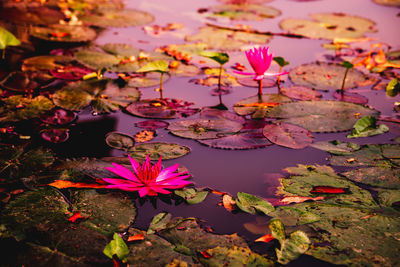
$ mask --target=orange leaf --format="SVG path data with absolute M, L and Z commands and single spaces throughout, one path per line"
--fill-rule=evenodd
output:
M 70 33 L 66 32 L 54 32 L 49 34 L 53 37 L 58 37 L 60 38 L 70 36 Z
M 127 240 L 128 242 L 133 241 L 143 240 L 145 239 L 144 234 L 135 234 L 137 235 L 129 236 Z
M 106 188 L 106 185 L 92 184 L 81 183 L 79 182 L 77 183 L 69 181 L 63 180 L 56 180 L 52 183 L 48 184 L 49 185 L 55 187 L 59 189 L 70 188 Z
M 146 142 L 151 140 L 156 136 L 156 132 L 155 131 L 147 130 L 143 130 L 139 132 L 134 136 L 135 141 L 138 142 Z
M 236 205 L 236 203 L 230 195 L 226 194 L 225 195 L 224 194 L 222 198 L 223 206 L 229 211 L 233 211 L 235 209 Z
M 212 190 L 211 193 L 218 195 L 224 195 L 228 193 L 220 191 L 214 190 Z
M 310 197 L 294 196 L 293 196 L 287 196 L 289 197 L 285 197 L 279 201 L 286 204 L 295 203 L 301 203 L 310 200 L 316 201 L 321 200 L 322 200 L 326 197 L 320 196 L 312 198 L 314 197 Z
M 274 237 L 272 235 L 268 234 L 265 235 L 255 240 L 254 242 L 263 242 L 267 243 L 274 239 Z
M 244 104 L 240 104 L 234 106 L 238 107 L 274 107 L 280 104 L 278 103 L 271 102 L 267 103 L 256 103 Z
M 71 216 L 68 218 L 68 221 L 75 223 L 76 221 L 80 219 L 84 219 L 88 218 L 88 216 L 86 217 L 81 215 L 79 211 L 77 212 L 76 212 Z
M 205 258 L 209 258 L 212 256 L 206 251 L 202 251 L 204 252 L 198 252 Z

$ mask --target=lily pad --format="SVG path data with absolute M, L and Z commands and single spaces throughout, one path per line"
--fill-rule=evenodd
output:
M 399 7 L 400 5 L 400 1 L 398 0 L 372 0 L 376 3 L 382 5 L 390 6 Z
M 36 71 L 34 72 L 30 71 L 28 72 L 16 71 L 10 73 L 0 82 L 0 86 L 7 90 L 18 92 L 33 93 L 31 92 L 36 91 L 46 87 L 48 84 L 54 80 L 54 77 L 42 71 Z
M 74 208 L 80 212 L 84 217 L 89 216 L 87 219 L 82 222 L 85 226 L 108 236 L 110 236 L 115 232 L 121 232 L 128 228 L 134 221 L 137 213 L 135 206 L 131 199 L 126 195 L 119 193 L 114 193 L 114 192 L 102 194 L 103 193 L 97 193 L 96 190 L 81 190 L 73 192 L 71 199 L 74 207 Z
M 258 88 L 259 86 L 258 81 L 254 80 L 254 78 L 252 77 L 239 77 L 241 78 L 237 78 L 237 82 L 242 85 L 245 86 L 250 87 L 254 87 Z M 262 81 L 262 88 L 268 88 L 276 86 L 276 80 L 268 78 L 264 78 Z
M 128 135 L 122 133 L 114 132 L 110 132 L 112 133 L 108 133 L 105 140 L 108 146 L 109 145 L 111 147 L 127 151 L 128 150 L 135 145 L 135 139 L 132 137 Z
M 275 210 L 274 206 L 272 204 L 265 200 L 256 196 L 246 193 L 242 192 L 238 192 L 237 194 L 237 198 L 235 201 L 237 206 L 243 211 L 251 214 L 255 214 L 258 212 L 267 215 Z
M 47 124 L 56 125 L 65 125 L 70 123 L 74 121 L 77 117 L 75 113 L 70 111 L 58 108 L 55 108 L 40 116 L 41 121 Z
M 189 188 L 187 189 L 179 190 L 175 190 L 174 193 L 175 194 L 181 197 L 185 200 L 186 203 L 191 204 L 191 205 L 200 203 L 203 201 L 204 201 L 208 194 L 208 191 L 206 190 L 198 190 L 193 188 Z
M 271 36 L 266 35 L 254 33 L 248 33 L 239 31 L 235 31 L 227 29 L 219 29 L 211 26 L 201 27 L 198 34 L 186 36 L 185 40 L 189 42 L 202 42 L 206 44 L 206 49 L 213 49 L 223 51 L 233 51 L 238 50 L 242 47 L 246 45 L 257 44 L 267 44 Z
M 2 50 L 9 46 L 17 46 L 21 44 L 21 43 L 13 34 L 2 27 L 0 27 L 0 50 Z
M 20 95 L 15 95 L 7 98 L 3 98 L 4 105 L 0 109 L 0 121 L 5 122 L 14 122 L 22 120 L 26 120 L 38 117 L 43 114 L 52 109 L 54 105 L 51 100 L 44 96 L 40 95 L 34 98 L 26 98 Z
M 65 42 L 69 43 L 82 42 L 88 42 L 93 40 L 97 37 L 96 31 L 88 27 L 82 26 L 63 25 L 59 24 L 53 24 L 55 25 L 50 25 L 46 27 L 31 27 L 30 34 L 34 37 L 43 40 L 55 42 Z
M 173 122 L 168 126 L 168 130 L 173 134 L 180 137 L 200 140 L 205 139 L 211 139 L 221 137 L 225 134 L 233 133 L 237 132 L 242 128 L 242 124 L 234 121 L 221 119 L 189 119 Z
M 300 101 L 292 103 L 284 103 L 272 108 L 266 112 L 266 117 L 279 118 L 284 122 L 291 123 L 305 128 L 312 132 L 332 132 L 345 131 L 351 129 L 360 116 L 378 116 L 379 113 L 375 110 L 359 105 L 351 103 L 335 101 Z
M 128 80 L 128 85 L 132 87 L 148 87 L 159 86 L 160 84 L 160 73 L 152 72 L 147 72 L 149 73 L 137 74 L 136 74 Z M 163 76 L 163 83 L 164 83 L 169 80 L 170 76 L 169 74 Z
M 42 25 L 57 24 L 61 20 L 65 19 L 64 14 L 59 10 L 54 9 L 46 6 L 42 6 L 38 7 L 19 8 L 15 7 L 2 7 L 0 10 L 0 16 L 3 20 L 24 25 Z
M 85 67 L 75 66 L 66 66 L 58 68 L 54 70 L 50 70 L 51 75 L 56 78 L 66 80 L 79 80 L 81 79 L 88 74 L 93 73 L 93 70 Z
M 281 103 L 287 102 L 291 102 L 291 99 L 287 97 L 280 94 L 264 94 L 260 97 L 256 96 L 251 97 L 241 100 L 235 104 L 233 108 L 236 113 L 243 116 L 246 115 L 251 115 L 253 119 L 260 118 L 264 118 L 267 110 Z
M 113 9 L 104 10 L 98 13 L 86 14 L 79 15 L 79 19 L 86 24 L 102 27 L 118 27 L 139 26 L 151 23 L 155 19 L 152 15 L 146 12 L 133 9 L 128 9 L 126 8 L 121 10 Z
M 342 96 L 341 92 L 337 91 L 333 94 L 334 98 L 339 100 L 342 101 L 347 102 L 364 105 L 368 103 L 368 98 L 359 94 L 355 93 L 349 93 L 345 92 Z
M 363 37 L 365 33 L 371 33 L 376 32 L 375 26 L 375 22 L 363 17 L 348 15 L 341 13 L 322 13 L 320 14 L 313 14 L 309 16 L 313 19 L 312 20 L 302 19 L 295 19 L 291 18 L 285 19 L 280 22 L 280 27 L 284 30 L 288 31 L 293 34 L 297 34 L 305 36 L 309 38 L 333 40 L 335 38 L 358 38 Z
M 274 124 L 269 124 L 264 127 L 263 131 L 263 135 L 269 140 L 274 143 L 282 146 L 291 148 L 296 149 L 300 149 L 304 148 L 308 146 L 313 142 L 313 138 L 306 129 L 292 124 L 284 123 L 278 123 Z
M 341 155 L 351 154 L 353 152 L 361 148 L 360 147 L 359 145 L 355 143 L 351 143 L 343 142 L 336 140 L 332 140 L 334 141 L 322 141 L 316 142 L 310 145 L 311 146 L 315 148 L 329 152 L 330 154 Z
M 41 138 L 45 140 L 52 143 L 61 143 L 67 141 L 69 137 L 69 129 L 46 129 L 41 132 Z
M 122 238 L 116 233 L 114 233 L 113 238 L 110 242 L 104 249 L 103 251 L 105 255 L 111 259 L 115 256 L 123 262 L 127 262 L 127 256 L 129 255 L 129 251 L 128 247 Z
M 127 107 L 126 106 L 126 111 L 136 116 L 147 118 L 164 119 L 172 119 L 186 117 L 195 114 L 200 110 L 197 108 L 191 108 L 192 103 L 178 99 L 169 99 L 165 98 L 163 99 L 146 99 L 133 103 Z
M 212 17 L 224 17 L 228 18 L 232 20 L 260 20 L 268 18 L 274 18 L 280 15 L 281 11 L 273 7 L 269 6 L 262 5 L 256 4 L 250 4 L 246 3 L 245 5 L 237 4 L 229 4 L 219 5 L 208 8 L 208 10 L 212 15 Z
M 349 138 L 366 137 L 381 134 L 389 131 L 389 129 L 386 125 L 382 124 L 378 125 L 376 123 L 376 118 L 371 116 L 365 116 L 357 121 L 353 127 L 353 128 L 352 132 L 346 137 Z
M 163 121 L 157 120 L 145 120 L 147 121 L 142 121 L 135 123 L 135 126 L 140 128 L 144 128 L 148 130 L 153 130 L 161 128 L 165 128 L 168 127 L 169 123 Z
M 322 94 L 308 87 L 302 86 L 293 86 L 289 87 L 281 87 L 280 92 L 284 95 L 293 99 L 302 100 L 312 100 L 316 101 L 321 99 L 322 98 Z
M 289 74 L 289 77 L 293 83 L 300 86 L 304 86 L 316 89 L 317 90 L 336 90 L 340 89 L 342 84 L 346 68 L 338 64 L 332 63 L 317 62 L 315 63 L 303 64 L 291 70 Z M 361 72 L 355 69 L 350 69 L 347 74 L 346 79 L 345 85 L 345 89 L 352 88 L 369 85 L 375 82 L 374 78 L 367 76 Z
M 21 70 L 25 72 L 27 71 L 31 71 L 46 70 L 46 71 L 53 70 L 64 67 L 64 66 L 72 64 L 74 58 L 68 56 L 48 55 L 43 55 L 41 56 L 37 56 L 24 59 L 22 63 Z
M 96 70 L 100 70 L 104 68 L 109 68 L 113 66 L 114 65 L 118 65 L 121 60 L 121 59 L 114 55 L 106 53 L 99 51 L 88 49 L 84 49 L 76 52 L 74 55 L 77 60 L 84 65 L 88 67 Z
M 138 144 L 133 147 L 129 150 L 129 154 L 133 157 L 141 159 L 145 159 L 148 154 L 151 160 L 158 160 L 161 156 L 163 160 L 173 159 L 181 157 L 189 153 L 191 149 L 185 146 L 172 143 L 155 142 L 153 143 L 148 143 Z
M 350 180 L 361 183 L 377 187 L 380 187 L 392 189 L 400 189 L 400 169 L 396 168 L 374 167 L 368 168 L 362 168 L 342 173 L 341 174 Z
M 234 134 L 214 139 L 198 140 L 199 143 L 206 145 L 213 148 L 226 149 L 240 150 L 262 148 L 273 144 L 267 139 L 266 139 L 262 133 L 262 129 L 244 129 L 239 132 Z

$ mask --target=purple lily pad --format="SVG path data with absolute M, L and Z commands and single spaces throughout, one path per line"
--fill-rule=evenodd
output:
M 1 80 L 0 86 L 7 90 L 19 92 L 31 92 L 39 89 L 50 83 L 54 78 L 44 72 L 36 71 L 38 72 L 28 72 L 16 71 L 10 73 L 2 82 Z
M 65 66 L 63 67 L 58 67 L 54 70 L 50 70 L 51 75 L 55 77 L 55 78 L 67 80 L 78 80 L 82 78 L 84 76 L 88 74 L 93 72 L 94 71 L 90 69 L 85 67 L 75 66 Z
M 162 121 L 158 120 L 145 120 L 147 121 L 142 121 L 135 123 L 135 126 L 141 128 L 143 128 L 147 130 L 153 130 L 161 128 L 165 128 L 169 126 L 169 123 L 167 122 Z
M 333 96 L 337 99 L 341 101 L 347 102 L 364 105 L 368 103 L 368 98 L 359 94 L 355 93 L 344 93 L 343 96 L 341 95 L 340 91 L 336 91 Z
M 308 87 L 302 86 L 294 86 L 290 87 L 282 87 L 280 91 L 282 94 L 287 96 L 293 99 L 302 100 L 319 100 L 322 98 L 322 94 Z
M 61 143 L 66 141 L 69 137 L 69 129 L 46 129 L 41 133 L 41 137 L 45 140 L 52 143 Z
M 224 149 L 241 150 L 260 148 L 268 146 L 273 144 L 263 136 L 263 129 L 248 129 L 250 130 L 245 130 L 235 134 L 216 139 L 200 140 L 196 140 L 200 143 L 214 148 Z
M 246 120 L 243 117 L 236 114 L 232 112 L 225 110 L 221 110 L 210 108 L 205 108 L 201 110 L 200 116 L 201 118 L 206 119 L 225 119 L 234 121 L 244 124 Z
M 237 80 L 241 85 L 249 87 L 259 87 L 258 82 L 253 79 L 253 77 L 241 77 L 243 78 L 238 78 Z M 262 87 L 264 88 L 268 88 L 273 87 L 276 85 L 276 80 L 275 80 L 268 78 L 264 78 L 263 81 Z
M 69 123 L 70 123 L 76 119 L 76 115 L 73 111 L 65 110 L 60 108 L 56 108 L 40 116 L 41 121 L 47 124 L 56 125 L 65 125 Z
M 296 125 L 285 123 L 279 123 L 275 124 L 270 124 L 265 126 L 263 130 L 264 136 L 272 142 L 281 146 L 287 147 L 295 149 L 300 149 L 304 148 L 308 146 L 312 143 L 313 138 L 310 134 L 308 130 Z
M 146 99 L 130 104 L 126 109 L 126 111 L 136 116 L 147 118 L 166 119 L 172 119 L 186 117 L 190 116 L 198 112 L 200 109 L 196 108 L 189 107 L 195 103 L 193 103 L 177 99 L 171 99 L 165 98 L 163 99 Z

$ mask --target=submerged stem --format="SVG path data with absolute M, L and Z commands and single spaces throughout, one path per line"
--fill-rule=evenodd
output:
M 218 85 L 218 89 L 221 90 L 221 83 L 222 69 L 223 65 L 221 63 L 220 65 L 219 72 Z
M 165 73 L 161 72 L 160 85 L 159 89 L 160 93 L 160 99 L 163 99 L 163 86 L 162 88 L 163 84 L 163 78 L 164 74 Z
M 346 69 L 343 80 L 341 88 L 341 95 L 343 98 L 344 92 L 345 81 L 349 70 L 349 69 L 350 68 L 346 68 Z
M 278 76 L 277 79 L 278 95 L 279 94 L 281 90 L 280 85 L 280 76 Z M 280 73 L 282 73 L 282 67 L 280 67 L 279 72 Z
M 259 87 L 258 90 L 258 96 L 261 97 L 262 95 L 262 79 L 260 80 L 258 80 Z

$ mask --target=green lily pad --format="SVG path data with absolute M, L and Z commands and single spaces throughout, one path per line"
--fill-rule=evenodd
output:
M 362 168 L 342 173 L 341 174 L 350 180 L 361 183 L 373 186 L 394 189 L 400 189 L 400 169 L 396 168 L 395 169 L 382 167 L 370 167 L 368 168 Z
M 151 160 L 158 160 L 161 155 L 163 160 L 173 159 L 181 157 L 189 153 L 191 149 L 185 146 L 172 143 L 155 142 L 153 143 L 148 143 L 138 144 L 133 147 L 129 150 L 129 154 L 133 157 L 141 159 L 145 159 L 148 154 Z
M 267 44 L 271 36 L 266 35 L 254 33 L 248 33 L 239 31 L 235 31 L 226 29 L 219 29 L 211 26 L 201 27 L 198 34 L 186 36 L 185 40 L 189 42 L 202 42 L 206 44 L 206 49 L 213 49 L 221 51 L 233 51 L 238 50 L 242 47 L 247 45 L 256 44 Z
M 65 17 L 61 10 L 52 8 L 45 6 L 40 6 L 23 8 L 13 7 L 7 7 L 5 6 L 0 9 L 0 16 L 3 20 L 22 25 L 42 25 L 57 24 L 61 20 L 65 19 Z
M 38 117 L 43 114 L 52 109 L 54 105 L 51 100 L 44 96 L 40 95 L 34 98 L 26 98 L 20 95 L 15 95 L 7 98 L 3 98 L 4 105 L 0 109 L 0 122 L 14 122 L 22 120 L 26 120 Z
M 243 116 L 251 114 L 253 119 L 264 118 L 267 110 L 274 106 L 274 105 L 287 102 L 291 102 L 291 99 L 287 97 L 280 94 L 263 94 L 260 100 L 259 96 L 255 96 L 243 99 L 236 103 L 233 108 L 236 113 Z
M 386 94 L 391 97 L 393 97 L 397 95 L 400 91 L 400 85 L 397 79 L 395 78 L 388 83 L 388 84 L 386 88 Z
M 174 193 L 175 194 L 181 197 L 185 200 L 186 203 L 191 204 L 191 205 L 200 203 L 203 201 L 204 201 L 208 194 L 208 191 L 206 190 L 198 190 L 193 188 L 189 188 L 187 189 L 179 190 L 175 190 Z
M 237 247 L 235 246 L 231 248 L 223 247 L 218 247 L 211 249 L 206 250 L 207 255 L 211 255 L 208 258 L 202 257 L 199 258 L 200 262 L 205 266 L 236 266 L 240 267 L 251 266 L 275 266 L 274 262 L 258 254 L 251 251 L 251 249 L 247 248 Z
M 197 66 L 189 64 L 180 63 L 177 68 L 171 68 L 170 66 L 170 74 L 179 77 L 191 77 L 199 75 L 201 72 L 201 71 Z M 168 77 L 169 76 L 164 76 L 164 79 Z
M 295 125 L 284 123 L 277 123 L 275 124 L 270 124 L 266 125 L 263 129 L 263 135 L 269 140 L 273 143 L 286 147 L 296 149 L 300 149 L 304 148 L 308 146 L 313 142 L 313 138 L 306 129 Z
M 122 238 L 116 233 L 114 233 L 113 238 L 110 242 L 104 249 L 104 254 L 111 259 L 113 259 L 114 254 L 115 255 L 123 262 L 127 262 L 127 256 L 128 256 L 130 251 L 129 251 L 128 247 Z
M 200 140 L 205 139 L 212 139 L 220 137 L 226 134 L 238 132 L 242 128 L 242 124 L 238 122 L 230 120 L 220 119 L 200 119 L 189 119 L 173 122 L 169 125 L 167 129 L 173 134 L 180 137 Z
M 243 211 L 252 214 L 256 214 L 256 212 L 259 212 L 266 215 L 275 210 L 274 206 L 267 201 L 263 199 L 253 195 L 246 193 L 242 192 L 238 192 L 237 194 L 237 198 L 235 201 L 237 206 Z
M 80 212 L 82 216 L 86 217 L 89 216 L 83 223 L 87 227 L 97 231 L 105 235 L 110 236 L 115 232 L 121 232 L 127 229 L 134 221 L 137 213 L 133 201 L 126 195 L 119 193 L 110 193 L 102 194 L 98 193 L 94 190 L 81 190 L 73 192 L 71 199 L 73 203 L 74 208 Z
M 133 9 L 129 9 L 125 8 L 120 10 L 114 9 L 104 10 L 98 13 L 86 14 L 82 14 L 78 18 L 86 24 L 102 27 L 118 27 L 139 26 L 151 23 L 155 19 L 152 15 L 146 12 Z
M 125 57 L 129 57 L 133 56 L 137 57 L 141 51 L 141 50 L 132 46 L 128 44 L 120 43 L 107 43 L 99 47 L 103 50 L 108 53 L 111 54 L 118 56 Z
M 352 132 L 348 135 L 347 134 L 347 138 L 351 138 L 364 137 L 372 136 L 384 133 L 389 131 L 389 129 L 386 125 L 382 124 L 378 125 L 376 123 L 376 118 L 371 116 L 365 116 L 358 120 L 353 127 L 353 128 Z
M 319 62 L 314 63 L 310 63 L 301 65 L 291 70 L 289 74 L 291 81 L 297 85 L 304 86 L 312 88 L 319 90 L 337 90 L 341 88 L 346 68 L 339 64 L 331 63 Z M 367 76 L 361 72 L 355 69 L 350 69 L 346 77 L 345 89 L 352 88 L 360 86 L 364 86 L 372 84 L 377 81 L 374 78 Z
M 214 51 L 202 51 L 198 54 L 200 55 L 209 58 L 213 60 L 219 64 L 222 65 L 228 62 L 229 60 L 229 56 L 227 53 L 223 53 Z
M 363 146 L 358 150 L 350 154 L 339 156 L 341 155 L 333 155 L 330 159 L 330 164 L 337 166 L 370 166 L 387 167 L 398 166 L 399 161 L 398 161 L 400 153 L 400 145 L 396 144 L 388 144 L 382 145 L 372 144 Z
M 21 44 L 21 43 L 13 34 L 2 27 L 0 27 L 0 50 L 4 49 L 9 46 L 17 46 Z
M 74 55 L 78 62 L 88 67 L 96 70 L 100 70 L 104 68 L 109 68 L 113 66 L 113 65 L 117 65 L 122 60 L 115 55 L 110 54 L 99 51 L 88 49 L 84 49 L 76 52 Z
M 321 14 L 313 14 L 309 16 L 313 19 L 312 20 L 302 19 L 295 19 L 291 18 L 285 19 L 280 22 L 280 27 L 284 30 L 288 31 L 293 34 L 297 34 L 305 36 L 309 38 L 322 39 L 326 39 L 331 40 L 335 38 L 358 38 L 363 37 L 365 33 L 371 33 L 376 32 L 375 28 L 375 22 L 363 17 L 348 15 L 341 13 L 323 13 Z
M 21 70 L 25 72 L 28 71 L 36 71 L 47 70 L 45 71 L 54 70 L 63 67 L 72 63 L 74 59 L 74 58 L 66 56 L 47 55 L 43 55 L 41 56 L 37 56 L 24 59 L 22 63 Z
M 343 142 L 336 140 L 332 140 L 334 141 L 322 141 L 316 142 L 310 145 L 311 146 L 315 148 L 329 152 L 330 154 L 341 155 L 351 154 L 353 152 L 361 148 L 358 144 L 349 142 Z
M 42 71 L 31 71 L 25 72 L 19 71 L 15 71 L 10 73 L 0 82 L 0 86 L 4 89 L 17 92 L 29 93 L 40 90 L 41 88 L 45 88 L 48 84 L 54 80 L 54 77 L 46 72 Z
M 260 20 L 268 18 L 274 18 L 281 15 L 281 11 L 273 7 L 264 5 L 254 4 L 247 4 L 243 5 L 237 4 L 225 4 L 223 5 L 219 5 L 208 8 L 208 10 L 211 14 L 210 18 L 211 17 L 217 18 L 220 17 L 224 17 L 228 18 L 232 20 Z
M 390 6 L 399 7 L 400 5 L 400 1 L 398 0 L 372 0 L 376 3 L 382 5 Z
M 152 234 L 156 233 L 161 230 L 166 228 L 172 217 L 171 213 L 163 212 L 154 216 L 151 222 L 147 231 L 147 234 Z
M 153 72 L 149 72 L 147 73 L 137 74 L 128 80 L 128 85 L 132 87 L 140 87 L 138 88 L 144 87 L 148 87 L 159 86 L 160 84 L 160 73 Z M 163 83 L 164 83 L 169 80 L 170 76 L 169 74 L 163 76 Z
M 285 122 L 301 126 L 307 129 L 311 132 L 334 132 L 345 131 L 351 129 L 360 116 L 378 116 L 379 112 L 361 105 L 351 103 L 336 101 L 299 101 L 292 103 L 284 103 L 270 109 L 266 113 L 266 117 L 279 118 L 284 122 Z
M 168 64 L 167 62 L 163 60 L 158 60 L 160 61 L 152 61 L 148 63 L 136 71 L 136 72 L 140 73 L 145 72 L 158 72 L 163 73 L 168 72 Z
M 386 207 L 390 207 L 395 203 L 396 203 L 400 202 L 400 190 L 382 189 L 380 189 L 378 194 L 379 202 L 380 203 Z
M 69 43 L 82 42 L 87 42 L 91 41 L 95 39 L 97 35 L 96 31 L 91 28 L 83 26 L 75 26 L 69 25 L 53 24 L 55 25 L 50 25 L 46 27 L 32 27 L 29 34 L 36 38 L 43 40 L 55 42 L 65 42 Z
M 125 85 L 121 87 L 113 80 L 103 79 L 105 80 L 93 80 L 81 81 L 70 84 L 58 91 L 57 90 L 53 96 L 53 100 L 56 105 L 69 110 L 80 110 L 91 104 L 94 112 L 98 114 L 101 113 L 107 113 L 115 111 L 122 107 L 128 106 L 129 104 L 138 100 L 140 96 L 140 92 L 135 88 L 128 85 Z
M 105 140 L 107 144 L 108 145 L 113 148 L 124 150 L 128 151 L 127 150 L 135 145 L 135 141 L 134 138 L 128 135 L 122 133 L 114 132 L 110 132 L 112 133 L 108 133 Z

